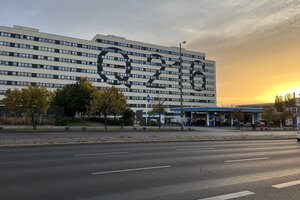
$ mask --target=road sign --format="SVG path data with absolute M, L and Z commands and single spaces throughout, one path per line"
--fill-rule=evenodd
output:
M 147 102 L 149 103 L 151 100 L 151 98 L 149 94 L 148 94 L 146 98 Z

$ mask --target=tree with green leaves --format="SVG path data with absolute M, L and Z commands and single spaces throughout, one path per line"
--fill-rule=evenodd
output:
M 285 93 L 284 104 L 286 108 L 296 107 L 294 106 L 296 106 L 296 102 L 294 97 L 293 94 L 289 93 L 287 93 L 286 95 Z
M 94 91 L 92 95 L 91 108 L 91 112 L 94 113 L 100 113 L 103 115 L 104 119 L 105 126 L 105 130 L 107 130 L 107 118 L 109 115 L 122 114 L 125 110 L 127 105 L 126 100 L 126 99 L 123 93 L 119 91 L 118 91 L 114 86 L 109 89 L 97 90 Z
M 74 98 L 75 103 L 76 107 L 76 111 L 81 114 L 81 120 L 83 121 L 86 114 L 90 107 L 90 106 L 92 99 L 92 94 L 95 89 L 91 82 L 89 81 L 85 78 L 82 79 L 76 83 L 76 95 Z
M 35 117 L 35 115 L 42 113 L 46 113 L 49 107 L 52 95 L 53 94 L 46 89 L 47 88 L 30 86 L 26 88 L 22 88 L 21 90 L 16 89 L 12 90 L 8 90 L 4 99 L 3 100 L 5 106 L 8 111 L 13 111 L 20 110 L 25 113 L 28 118 L 29 118 L 31 123 L 33 127 L 33 129 L 36 129 L 37 121 Z
M 236 120 L 237 120 L 238 125 L 238 129 L 240 127 L 240 123 L 243 119 L 244 115 L 241 108 L 236 108 L 232 113 L 232 118 Z
M 273 107 L 269 106 L 268 106 L 264 108 L 264 111 L 262 115 L 263 119 L 267 120 L 267 124 L 270 130 L 270 125 L 271 121 L 272 121 L 276 120 L 277 116 L 274 111 Z
M 281 95 L 277 95 L 275 98 L 274 108 L 280 113 L 279 116 L 279 120 L 280 124 L 285 123 L 286 114 L 285 111 L 286 113 L 285 108 L 285 103 L 282 96 Z
M 58 106 L 63 107 L 64 111 L 64 115 L 73 119 L 75 119 L 74 118 L 76 114 L 76 110 L 74 98 L 73 98 L 76 94 L 75 84 L 68 84 L 63 87 L 64 88 L 58 89 L 55 92 L 55 93 L 54 97 L 51 103 L 52 106 Z
M 165 104 L 165 100 L 162 101 L 161 98 L 158 97 L 158 100 L 153 102 L 152 106 L 153 108 L 149 113 L 150 115 L 154 115 L 158 114 L 159 116 L 159 121 L 158 126 L 159 124 L 159 130 L 161 127 L 161 115 L 165 113 L 166 112 L 164 102 Z
M 285 120 L 291 118 L 292 116 L 291 111 L 290 113 L 290 108 L 295 107 L 296 105 L 296 101 L 293 94 L 289 93 L 288 93 L 284 95 L 284 99 L 282 95 L 277 95 L 275 98 L 275 102 L 274 107 L 276 108 L 277 112 L 280 112 L 280 122 L 284 124 L 285 124 Z
M 275 101 L 274 106 L 278 113 L 279 112 L 283 112 L 284 108 L 284 102 L 282 96 L 277 95 L 275 98 Z
M 122 114 L 123 121 L 125 125 L 133 125 L 134 123 L 135 112 L 131 109 L 130 108 L 126 108 Z
M 92 85 L 92 83 L 85 78 L 82 78 L 82 79 L 75 83 L 66 85 L 61 89 L 56 90 L 52 103 L 53 106 L 60 106 L 64 108 L 64 112 L 67 117 L 71 117 L 73 120 L 77 112 L 78 113 L 79 113 L 83 122 L 84 118 L 84 117 L 89 109 L 92 98 L 92 94 L 95 89 Z

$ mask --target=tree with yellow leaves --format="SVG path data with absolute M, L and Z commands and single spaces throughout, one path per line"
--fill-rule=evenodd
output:
M 24 112 L 29 119 L 34 129 L 36 129 L 37 121 L 35 118 L 35 115 L 41 113 L 46 113 L 49 107 L 51 98 L 53 94 L 46 89 L 47 88 L 30 86 L 26 88 L 22 88 L 21 90 L 16 89 L 12 90 L 8 90 L 3 101 L 5 105 L 6 110 L 11 111 L 20 111 Z
M 100 113 L 103 115 L 105 124 L 105 130 L 107 130 L 107 116 L 110 115 L 115 115 L 123 113 L 127 106 L 126 99 L 123 93 L 118 90 L 117 88 L 113 87 L 109 89 L 95 90 L 92 95 L 91 108 L 91 112 L 96 113 Z

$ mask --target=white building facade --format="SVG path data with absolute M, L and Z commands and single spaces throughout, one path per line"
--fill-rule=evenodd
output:
M 51 90 L 60 88 L 67 84 L 73 83 L 85 76 L 98 89 L 111 87 L 113 85 L 123 92 L 127 99 L 128 106 L 135 111 L 144 109 L 146 105 L 146 96 L 149 94 L 153 100 L 162 99 L 168 109 L 180 106 L 180 78 L 179 47 L 167 47 L 128 40 L 124 38 L 113 36 L 97 35 L 91 40 L 86 40 L 39 32 L 39 29 L 17 26 L 12 27 L 0 27 L 0 100 L 4 98 L 6 91 L 11 88 L 20 88 L 28 86 L 41 86 Z M 216 106 L 216 75 L 215 62 L 210 60 L 206 60 L 205 55 L 206 54 L 182 49 L 183 83 L 183 107 Z

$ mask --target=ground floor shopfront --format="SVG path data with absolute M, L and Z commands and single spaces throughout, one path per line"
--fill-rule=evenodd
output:
M 184 115 L 183 120 L 184 118 L 184 123 L 188 126 L 211 126 L 209 127 L 218 126 L 232 126 L 239 122 L 234 119 L 233 114 L 236 110 L 240 110 L 243 114 L 243 123 L 251 125 L 261 120 L 261 115 L 263 112 L 263 108 L 243 107 L 239 108 L 227 107 L 184 107 L 183 109 Z M 181 108 L 172 108 L 170 112 L 174 112 L 174 116 L 180 117 Z

